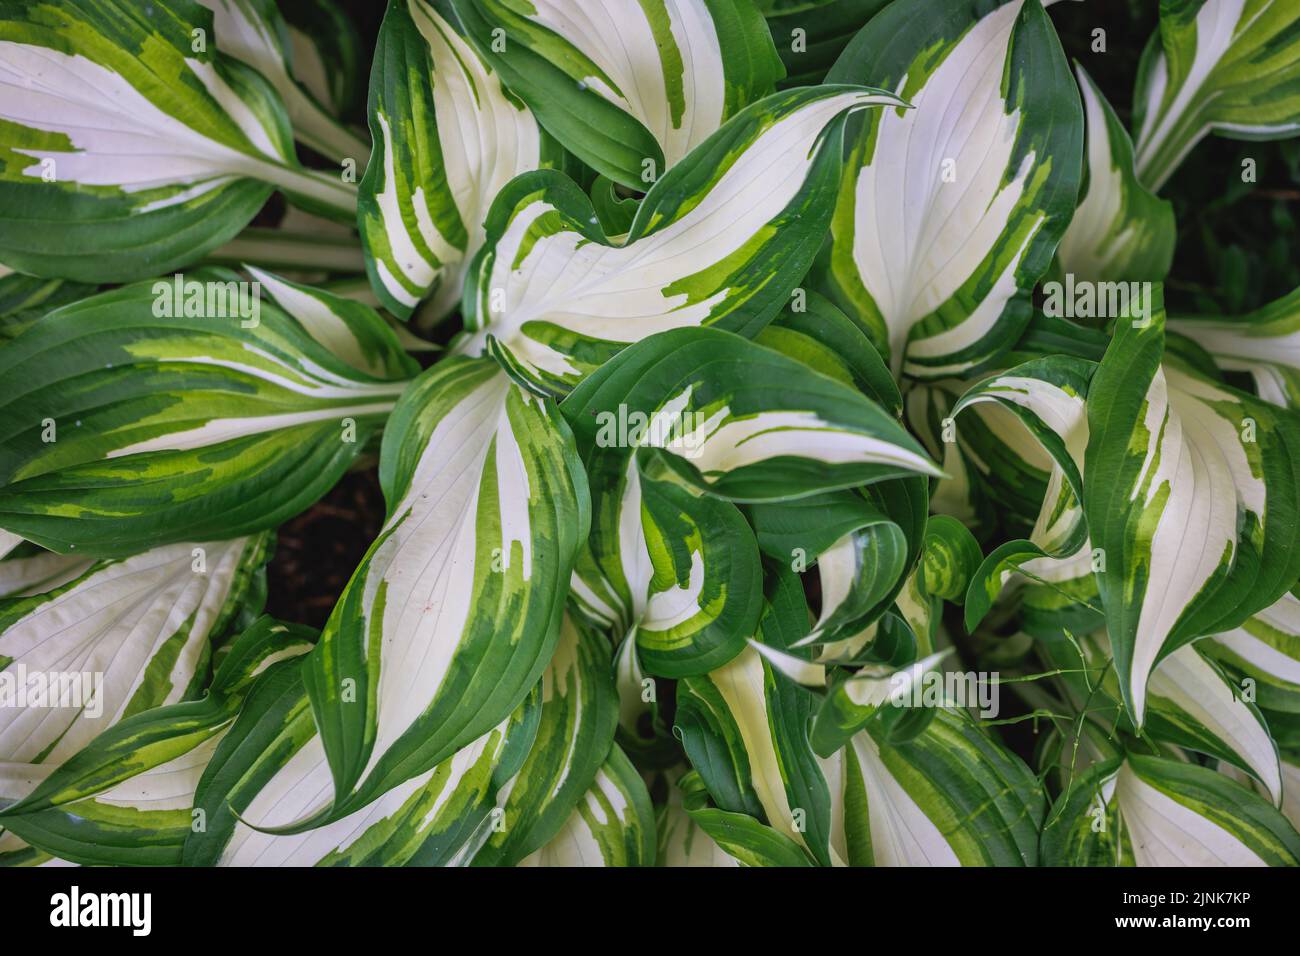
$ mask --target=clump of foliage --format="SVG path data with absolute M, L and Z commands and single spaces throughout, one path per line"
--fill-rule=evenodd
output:
M 1300 291 L 1295 258 L 1296 147 L 1300 123 L 1300 8 L 1271 0 L 1168 0 L 1107 22 L 1088 4 L 994 0 L 389 0 L 372 49 L 334 0 L 0 0 L 0 770 L 0 862 L 174 865 L 1293 865 L 1300 862 Z M 264 615 L 274 534 L 355 470 L 376 470 L 388 511 L 321 630 Z

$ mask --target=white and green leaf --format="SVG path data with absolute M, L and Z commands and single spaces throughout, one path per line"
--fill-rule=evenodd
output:
M 191 812 L 195 790 L 219 737 L 213 737 L 161 764 L 153 766 L 113 786 L 62 807 L 2 819 L 6 832 L 0 839 L 25 841 L 30 847 L 60 860 L 88 866 L 177 866 L 181 863 L 182 847 L 194 821 Z
M 683 791 L 683 807 L 691 822 L 726 854 L 740 865 L 750 867 L 811 867 L 814 863 L 801 845 L 776 829 L 745 813 L 730 811 L 709 804 L 709 793 L 698 773 L 692 771 L 683 776 L 678 786 Z
M 657 335 L 627 350 L 586 379 L 563 406 L 593 475 L 593 456 L 599 451 L 620 464 L 629 451 L 610 438 L 611 410 L 646 423 L 639 444 L 670 465 L 684 480 L 714 496 L 745 502 L 781 501 L 912 475 L 940 475 L 917 442 L 886 411 L 860 393 L 785 356 L 721 329 L 682 329 Z M 783 383 L 779 390 L 766 387 L 773 380 Z
M 267 276 L 276 295 L 289 302 L 292 312 L 282 311 L 227 271 L 200 271 L 184 277 L 131 285 L 63 307 L 38 322 L 0 352 L 0 375 L 11 385 L 0 399 L 0 526 L 55 551 L 114 556 L 180 540 L 205 540 L 261 531 L 299 513 L 333 485 L 383 423 L 416 368 L 377 313 L 322 293 L 308 293 Z
M 1300 288 L 1287 295 L 1243 316 L 1228 318 L 1193 316 L 1170 319 L 1167 328 L 1193 340 L 1210 354 L 1220 369 L 1251 374 L 1259 398 L 1279 406 L 1300 409 Z
M 471 38 L 497 68 L 510 89 L 526 102 L 539 120 L 570 152 L 610 179 L 641 191 L 681 160 L 739 110 L 767 94 L 783 71 L 762 18 L 748 0 L 648 0 L 631 4 L 617 0 L 591 0 L 577 5 L 560 0 L 536 0 L 524 5 L 505 0 L 453 0 Z
M 388 426 L 380 460 L 380 477 L 389 509 L 386 523 L 345 589 L 305 667 L 305 679 L 334 779 L 334 794 L 325 809 L 333 821 L 433 767 L 502 723 L 537 683 L 555 648 L 575 554 L 589 523 L 586 483 L 567 425 L 553 404 L 519 388 L 489 359 L 450 358 L 427 370 L 402 397 Z
M 374 151 L 361 184 L 358 222 L 372 286 L 387 310 L 408 319 L 423 300 L 429 299 L 419 319 L 423 326 L 439 320 L 458 305 L 470 262 L 484 241 L 483 224 L 492 198 L 516 175 L 548 164 L 550 151 L 532 113 L 504 89 L 499 76 L 465 39 L 447 3 L 428 0 L 391 0 L 381 28 L 372 68 L 369 112 Z
M 145 18 L 126 0 L 88 6 L 75 0 L 41 0 L 35 3 L 7 3 L 0 11 L 0 119 L 7 132 L 0 153 L 0 197 L 5 213 L 0 259 L 26 273 L 94 282 L 122 282 L 167 272 L 192 262 L 233 236 L 252 219 L 274 189 L 280 188 L 296 200 L 349 220 L 355 212 L 355 188 L 336 175 L 307 171 L 296 161 L 285 108 L 272 85 L 257 72 L 215 49 L 212 13 L 192 0 L 156 0 Z
M 578 560 L 573 581 L 576 602 L 589 621 L 628 636 L 634 643 L 639 664 L 652 674 L 673 678 L 706 672 L 737 654 L 759 619 L 762 567 L 753 535 L 736 506 L 703 493 L 684 482 L 655 458 L 643 472 L 641 455 L 627 454 L 625 473 L 596 488 L 592 496 L 593 529 Z M 590 465 L 591 471 L 607 476 L 608 460 Z
M 1081 176 L 1082 117 L 1059 41 L 1038 0 L 1011 0 L 974 7 L 963 0 L 924 0 L 890 6 L 876 15 L 848 45 L 828 76 L 828 82 L 866 83 L 893 91 L 914 107 L 866 113 L 852 143 L 833 223 L 827 280 L 836 302 L 865 326 L 895 372 L 933 379 L 987 364 L 1015 341 L 1029 319 L 1031 290 L 1048 265 L 1073 210 Z
M 832 684 L 817 710 L 810 731 L 810 745 L 820 757 L 830 758 L 870 722 L 887 705 L 910 698 L 914 690 L 928 673 L 934 672 L 950 653 L 949 649 L 929 655 L 900 668 L 878 665 L 868 665 Z
M 870 106 L 897 103 L 892 95 L 866 89 L 828 86 L 778 93 L 740 112 L 655 182 L 640 205 L 628 235 L 617 243 L 604 234 L 589 198 L 566 176 L 551 170 L 518 177 L 497 196 L 487 222 L 488 240 L 477 260 L 464 304 L 467 333 L 455 346 L 461 355 L 497 354 L 517 378 L 536 388 L 562 394 L 625 346 L 657 332 L 706 324 L 753 335 L 779 311 L 808 269 L 825 232 L 840 171 L 842 127 L 847 115 Z
M 554 838 L 519 863 L 526 867 L 646 867 L 655 865 L 657 846 L 654 812 L 646 786 L 638 772 L 616 743 L 592 784 Z
M 296 139 L 317 152 L 337 162 L 351 161 L 354 167 L 364 164 L 369 151 L 368 145 L 342 125 L 296 77 L 293 45 L 288 25 L 273 0 L 197 0 L 213 13 L 213 37 L 218 50 L 256 70 L 271 84 L 282 101 Z
M 682 776 L 680 767 L 677 772 L 669 775 L 667 782 L 667 794 L 663 803 L 656 807 L 656 828 L 658 843 L 656 865 L 663 867 L 734 867 L 739 865 L 738 861 L 724 850 L 686 811 L 684 795 L 672 776 Z
M 57 766 L 83 748 L 103 730 L 140 712 L 194 698 L 205 684 L 214 640 L 221 635 L 246 597 L 254 571 L 265 561 L 267 542 L 263 535 L 219 542 L 170 544 L 129 558 L 100 561 L 74 579 L 44 593 L 0 601 L 0 688 L 8 699 L 0 709 L 0 756 L 6 761 Z M 28 696 L 44 687 L 40 700 Z
M 1181 647 L 1164 658 L 1152 674 L 1148 687 L 1151 715 L 1151 732 L 1158 739 L 1179 744 L 1233 763 L 1258 779 L 1275 805 L 1281 805 L 1283 793 L 1282 775 L 1276 745 L 1258 708 L 1242 699 L 1242 692 L 1200 651 L 1203 641 Z
M 1300 129 L 1300 91 L 1295 80 L 1300 62 L 1300 12 L 1293 4 L 1275 0 L 1162 0 L 1158 30 L 1147 45 L 1139 64 L 1133 123 L 1136 133 L 1136 163 L 1138 176 L 1151 190 L 1159 190 L 1194 146 L 1210 132 L 1236 139 L 1267 140 L 1295 135 Z
M 759 649 L 759 645 L 787 653 L 807 629 L 808 613 L 798 576 L 784 570 L 770 580 L 757 643 L 706 676 L 689 678 L 678 685 L 676 728 L 691 763 L 700 774 L 714 802 L 722 811 L 750 814 L 804 850 L 821 865 L 843 865 L 845 850 L 841 834 L 835 833 L 836 813 L 827 776 L 830 771 L 814 753 L 809 742 L 809 727 L 818 702 L 815 694 L 783 677 Z
M 1294 588 L 1272 605 L 1258 612 L 1231 630 L 1213 635 L 1195 645 L 1238 677 L 1238 685 L 1249 689 L 1261 707 L 1293 713 L 1300 712 L 1300 596 Z
M 608 641 L 566 614 L 554 655 L 542 677 L 541 716 L 536 739 L 521 769 L 501 797 L 502 825 L 494 830 L 472 859 L 475 866 L 512 866 L 549 842 L 560 832 L 595 780 L 613 744 L 619 704 L 612 679 Z
M 1098 765 L 1071 787 L 1054 808 L 1043 836 L 1044 864 L 1055 865 L 1194 867 L 1300 866 L 1300 835 L 1277 809 L 1242 785 L 1209 768 L 1161 757 L 1130 754 L 1123 762 Z
M 12 834 L 59 858 L 87 865 L 178 865 L 188 833 L 205 822 L 191 812 L 196 787 L 210 757 L 237 715 L 245 693 L 270 669 L 297 666 L 294 659 L 310 649 L 314 632 L 263 618 L 231 644 L 208 690 L 201 699 L 155 707 L 126 718 L 102 731 L 92 742 L 45 776 L 34 790 L 4 809 L 0 823 Z M 32 765 L 29 775 L 36 780 L 44 766 Z
M 1038 831 L 1045 809 L 1041 786 L 1023 762 L 998 743 L 965 712 L 940 707 L 921 733 L 905 743 L 889 743 L 887 725 L 874 721 L 855 735 L 842 755 L 846 840 L 850 864 L 884 866 L 1033 866 L 1038 862 Z
M 1023 570 L 1028 577 L 1055 578 L 1055 561 L 1076 555 L 1087 545 L 1087 528 L 1082 508 L 1084 455 L 1089 435 L 1085 401 L 1094 364 L 1062 354 L 1030 361 L 973 385 L 952 408 L 952 420 L 967 408 L 982 416 L 967 436 L 966 422 L 974 416 L 967 416 L 958 427 L 958 438 L 992 498 L 1004 501 L 1038 502 L 1035 519 L 1027 537 L 1003 543 L 991 552 L 974 576 L 966 606 L 967 627 L 974 628 L 1014 574 Z M 1004 467 L 1005 462 L 1017 462 L 1016 468 Z
M 738 654 L 758 621 L 761 568 L 754 538 L 738 508 L 721 498 L 772 500 L 932 470 L 921 451 L 892 418 L 856 391 L 791 359 L 718 329 L 684 329 L 657 335 L 627 349 L 583 382 L 564 403 L 593 487 L 593 536 L 579 563 L 575 586 L 579 605 L 591 621 L 636 636 L 640 659 L 650 673 L 676 677 L 705 673 Z M 877 513 L 865 518 L 858 512 L 840 534 L 875 526 L 847 543 L 850 554 L 828 558 L 825 573 L 846 578 L 825 628 L 855 633 L 884 605 L 908 558 L 907 543 L 901 530 Z M 865 580 L 884 563 L 894 572 L 863 594 L 848 603 L 852 580 Z M 815 561 L 836 539 L 805 542 L 807 562 Z M 786 385 L 780 394 L 759 384 L 778 378 Z
M 1201 640 L 1178 648 L 1159 663 L 1150 677 L 1144 733 L 1163 744 L 1172 744 L 1227 762 L 1258 780 L 1274 804 L 1281 805 L 1282 781 L 1278 752 L 1263 714 L 1247 693 L 1204 652 L 1209 642 Z M 1052 666 L 1061 671 L 1073 708 L 1112 729 L 1130 733 L 1133 727 L 1123 714 L 1117 674 L 1110 665 L 1112 648 L 1103 630 L 1078 639 L 1053 637 L 1039 642 Z
M 1300 427 L 1286 412 L 1209 379 L 1176 361 L 1164 363 L 1164 311 L 1157 297 L 1146 323 L 1120 318 L 1112 343 L 1090 383 L 1088 414 L 1090 435 L 1085 460 L 1083 504 L 1093 546 L 1105 554 L 1106 570 L 1097 577 L 1125 705 L 1139 727 L 1143 720 L 1147 679 L 1161 658 L 1196 637 L 1231 629 L 1279 599 L 1300 575 L 1300 557 L 1292 546 L 1300 520 Z
M 891 606 L 921 551 L 925 525 L 926 494 L 923 480 L 906 479 L 880 482 L 873 485 L 805 497 L 793 501 L 750 505 L 746 510 L 762 550 L 773 559 L 798 570 L 816 565 L 820 585 L 821 609 L 813 629 L 804 642 L 819 645 L 817 660 L 852 658 L 866 641 L 866 630 Z
M 301 671 L 274 674 L 255 689 L 236 722 L 213 755 L 195 796 L 196 813 L 202 810 L 206 826 L 190 834 L 183 851 L 186 865 L 271 866 L 425 866 L 466 865 L 499 821 L 496 805 L 519 769 L 538 729 L 539 697 L 532 693 L 508 719 L 431 769 L 386 791 L 375 802 L 316 828 L 289 834 L 271 832 L 329 805 L 332 795 L 332 774 L 301 680 Z
M 1057 250 L 1058 270 L 1084 281 L 1161 281 L 1168 273 L 1172 260 L 1176 235 L 1173 206 L 1146 189 L 1136 176 L 1132 142 L 1115 112 L 1081 64 L 1076 67 L 1083 99 L 1087 133 L 1086 152 L 1087 185 Z

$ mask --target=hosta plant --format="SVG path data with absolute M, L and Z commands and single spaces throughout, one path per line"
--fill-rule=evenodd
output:
M 374 33 L 352 26 L 341 0 L 0 0 L 0 864 L 684 866 L 1300 864 L 1300 293 L 1222 299 L 1173 272 L 1189 235 L 1179 170 L 1232 137 L 1271 157 L 1300 126 L 1300 7 L 1277 0 L 1162 0 L 1139 58 L 1109 51 L 1101 12 L 1031 0 L 389 0 Z M 386 511 L 325 617 L 265 614 L 280 530 L 356 473 L 376 475 Z M 1256 158 L 1219 172 L 1253 190 Z M 1132 66 L 1133 99 L 1116 100 L 1114 76 Z M 1284 189 L 1272 221 L 1294 231 Z

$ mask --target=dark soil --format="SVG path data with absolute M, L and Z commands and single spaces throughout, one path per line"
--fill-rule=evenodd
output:
M 305 512 L 279 528 L 276 550 L 268 567 L 268 590 L 267 613 L 286 621 L 322 627 L 360 560 L 382 527 L 385 508 L 375 469 L 368 469 L 347 474 L 331 492 Z

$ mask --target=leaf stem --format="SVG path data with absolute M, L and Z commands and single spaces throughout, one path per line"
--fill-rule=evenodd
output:
M 347 221 L 355 220 L 358 189 L 354 183 L 346 183 L 340 178 L 316 171 L 265 162 L 258 164 L 258 176 L 263 180 L 279 187 L 288 193 L 306 200 L 310 205 L 319 206 L 332 211 Z
M 363 172 L 371 151 L 370 145 L 354 134 L 323 109 L 294 83 L 290 83 L 282 92 L 296 139 L 323 156 L 340 163 L 351 159 L 355 164 L 358 174 Z
M 274 269 L 279 268 L 308 269 L 314 271 L 347 272 L 360 273 L 365 269 L 364 251 L 354 236 L 314 235 L 268 228 L 249 227 L 233 239 L 209 253 L 208 258 L 224 264 L 239 266 L 246 262 Z

